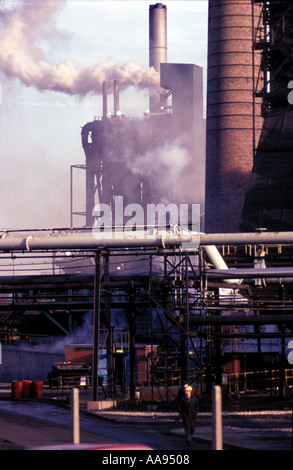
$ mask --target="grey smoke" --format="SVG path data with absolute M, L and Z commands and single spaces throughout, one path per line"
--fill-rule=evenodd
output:
M 83 97 L 89 93 L 102 93 L 103 81 L 119 80 L 121 90 L 133 85 L 139 89 L 159 87 L 159 75 L 154 68 L 145 68 L 131 59 L 124 63 L 114 63 L 110 58 L 99 64 L 83 67 L 75 65 L 68 57 L 57 64 L 48 63 L 42 50 L 37 44 L 39 39 L 43 37 L 56 37 L 60 35 L 54 23 L 54 15 L 66 4 L 65 0 L 25 0 L 12 8 L 6 8 L 0 5 L 0 19 L 2 24 L 0 28 L 0 69 L 8 78 L 19 79 L 24 85 L 41 90 L 49 90 Z
M 134 174 L 143 174 L 151 178 L 155 187 L 160 188 L 161 198 L 160 202 L 165 204 L 172 203 L 189 203 L 193 202 L 197 203 L 201 202 L 200 197 L 201 177 L 201 173 L 197 171 L 197 163 L 196 159 L 186 145 L 185 138 L 183 135 L 179 137 L 171 139 L 154 149 L 149 150 L 145 153 L 136 155 L 131 161 L 127 161 L 129 167 Z

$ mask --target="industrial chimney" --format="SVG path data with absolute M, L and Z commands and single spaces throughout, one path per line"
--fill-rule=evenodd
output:
M 154 68 L 160 74 L 160 63 L 167 63 L 167 10 L 166 6 L 161 3 L 158 3 L 154 5 L 150 5 L 149 10 L 149 66 Z M 153 93 L 150 97 L 150 110 L 160 99 L 160 94 L 154 95 Z
M 254 149 L 257 144 L 262 123 L 260 108 L 261 104 L 260 99 L 254 99 L 254 66 L 253 41 L 254 27 L 251 0 L 209 0 L 208 41 L 207 117 L 206 132 L 206 182 L 205 231 L 210 233 L 223 232 L 237 232 L 246 190 L 248 189 L 253 163 Z

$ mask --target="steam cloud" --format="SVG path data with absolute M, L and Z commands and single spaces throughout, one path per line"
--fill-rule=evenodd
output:
M 131 162 L 127 162 L 131 170 L 135 174 L 141 174 L 148 175 L 152 180 L 155 187 L 160 188 L 160 201 L 165 204 L 172 203 L 201 203 L 202 177 L 198 167 L 197 158 L 194 157 L 194 153 L 191 153 L 186 144 L 185 135 L 172 139 L 155 149 L 148 151 L 144 154 L 138 154 Z M 196 194 L 196 200 L 193 199 Z
M 125 63 L 115 63 L 110 59 L 99 64 L 86 67 L 77 66 L 69 59 L 64 59 L 58 65 L 53 65 L 47 62 L 43 52 L 37 44 L 37 40 L 46 35 L 55 35 L 59 34 L 54 24 L 54 16 L 59 9 L 65 5 L 66 0 L 24 0 L 17 9 L 2 8 L 0 12 L 0 20 L 2 24 L 0 28 L 0 68 L 7 77 L 19 79 L 24 85 L 37 88 L 39 90 L 49 90 L 83 97 L 89 93 L 101 93 L 103 81 L 119 80 L 121 90 L 133 85 L 139 88 L 157 88 L 159 84 L 159 76 L 154 68 L 145 68 L 131 59 Z

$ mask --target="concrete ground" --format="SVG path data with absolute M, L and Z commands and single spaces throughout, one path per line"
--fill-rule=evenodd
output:
M 223 445 L 224 449 L 254 450 L 293 450 L 293 436 L 292 425 L 293 421 L 292 398 L 281 402 L 273 400 L 262 401 L 263 406 L 251 406 L 259 401 L 255 399 L 250 401 L 246 400 L 239 401 L 229 409 L 223 409 L 222 418 L 222 425 Z M 164 433 L 184 439 L 184 433 L 180 417 L 176 411 L 142 410 L 141 406 L 129 408 L 104 409 L 100 411 L 88 410 L 87 403 L 91 401 L 91 395 L 89 391 L 80 391 L 80 411 L 86 415 L 97 416 L 111 423 L 122 423 L 131 424 L 140 423 L 152 429 L 155 423 L 159 423 Z M 205 450 L 212 449 L 212 414 L 207 404 L 203 404 L 198 413 L 197 424 L 193 439 L 195 448 Z M 0 430 L 0 449 L 6 449 L 15 450 L 18 446 L 12 442 L 22 442 L 11 439 L 16 432 L 26 435 L 25 428 L 27 424 L 19 418 L 13 419 L 2 415 Z M 40 400 L 70 408 L 70 403 L 68 402 L 69 394 L 58 394 L 54 396 L 52 391 L 45 387 L 43 398 L 35 400 L 35 404 Z M 53 440 L 64 439 L 64 434 L 62 429 L 53 423 L 49 423 L 47 431 L 44 427 L 45 438 L 50 441 L 49 432 Z M 3 404 L 4 400 L 11 401 L 11 384 L 5 383 L 0 385 L 0 398 Z M 92 442 L 96 437 L 90 433 L 83 438 Z M 33 427 L 29 429 L 34 441 L 33 433 L 36 432 L 36 439 L 38 430 Z M 27 400 L 20 399 L 13 402 L 23 403 Z M 66 435 L 68 440 L 68 430 Z

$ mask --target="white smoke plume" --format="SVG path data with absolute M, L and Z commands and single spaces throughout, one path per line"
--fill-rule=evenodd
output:
M 172 139 L 154 149 L 148 151 L 144 154 L 138 154 L 131 162 L 127 162 L 131 170 L 135 174 L 143 174 L 148 176 L 153 182 L 154 188 L 160 188 L 161 198 L 161 202 L 167 204 L 171 202 L 176 203 L 201 203 L 201 194 L 202 178 L 201 174 L 198 170 L 198 164 L 193 152 L 189 150 L 184 136 L 179 137 Z
M 19 79 L 24 85 L 42 90 L 49 90 L 83 97 L 90 93 L 102 93 L 103 81 L 119 80 L 121 90 L 133 85 L 139 88 L 155 88 L 159 86 L 159 75 L 154 68 L 145 68 L 131 59 L 125 63 L 115 63 L 110 59 L 95 65 L 84 67 L 75 65 L 68 57 L 57 64 L 51 64 L 47 62 L 44 53 L 37 43 L 41 38 L 60 34 L 54 23 L 54 15 L 66 4 L 66 0 L 23 0 L 10 9 L 0 5 L 0 70 L 9 78 Z

